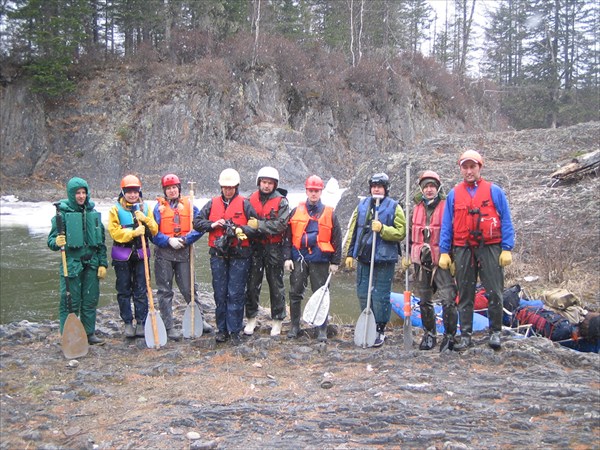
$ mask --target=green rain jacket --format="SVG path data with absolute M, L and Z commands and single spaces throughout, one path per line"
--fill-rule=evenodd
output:
M 94 210 L 95 203 L 90 199 L 88 183 L 81 178 L 75 177 L 67 183 L 67 192 L 68 198 L 60 200 L 58 208 L 62 217 L 65 228 L 67 243 L 65 247 L 69 277 L 73 277 L 81 273 L 85 264 L 95 270 L 100 266 L 108 267 L 107 252 L 105 241 L 105 230 L 101 220 L 100 213 Z M 48 247 L 55 252 L 61 249 L 56 244 L 56 238 L 60 232 L 57 228 L 56 215 L 52 219 L 52 227 L 47 242 Z M 76 191 L 81 188 L 85 188 L 87 195 L 85 203 L 81 206 L 76 203 Z

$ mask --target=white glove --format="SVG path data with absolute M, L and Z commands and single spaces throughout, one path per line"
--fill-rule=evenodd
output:
M 334 274 L 338 272 L 339 266 L 334 264 L 330 264 L 329 269 L 329 273 Z
M 185 244 L 184 243 L 181 239 L 171 237 L 168 240 L 169 245 L 174 249 L 176 249 L 176 250 L 184 248 Z
M 292 260 L 286 260 L 284 263 L 284 269 L 289 272 L 293 271 L 294 268 L 294 264 Z

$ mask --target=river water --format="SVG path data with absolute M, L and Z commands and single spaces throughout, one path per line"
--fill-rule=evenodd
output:
M 10 195 L 0 198 L 0 324 L 23 320 L 38 322 L 49 319 L 58 319 L 58 292 L 61 263 L 60 252 L 53 252 L 48 248 L 46 243 L 52 217 L 56 212 L 51 202 L 22 202 Z M 330 312 L 335 322 L 352 323 L 357 320 L 360 310 L 355 293 L 355 272 L 346 273 L 340 270 L 331 281 L 331 307 Z M 212 294 L 211 279 L 208 257 L 207 238 L 203 237 L 197 243 L 195 249 L 195 268 L 201 291 Z M 100 306 L 116 303 L 115 277 L 113 268 L 109 266 L 106 279 L 101 282 Z M 112 201 L 97 201 L 97 210 L 101 212 L 105 224 Z M 268 285 L 265 280 L 261 297 L 261 306 L 269 307 L 268 292 Z M 287 196 L 292 207 L 305 198 L 304 194 L 298 193 Z M 285 273 L 286 299 L 289 288 L 289 275 Z M 207 199 L 196 199 L 195 205 L 200 208 Z M 111 240 L 107 232 L 107 247 L 110 255 Z M 306 301 L 310 296 L 311 292 L 309 288 L 305 297 Z

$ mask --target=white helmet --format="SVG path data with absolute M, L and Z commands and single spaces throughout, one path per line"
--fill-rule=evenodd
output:
M 240 175 L 236 170 L 231 168 L 227 168 L 220 173 L 219 180 L 219 185 L 222 187 L 234 187 L 240 185 Z
M 265 166 L 260 169 L 257 175 L 256 181 L 257 187 L 260 183 L 260 179 L 263 178 L 269 178 L 275 180 L 276 184 L 277 185 L 279 181 L 279 175 L 278 170 L 274 168 L 269 166 Z

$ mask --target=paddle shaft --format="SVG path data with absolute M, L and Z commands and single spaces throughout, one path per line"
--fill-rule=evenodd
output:
M 64 246 L 60 246 L 62 262 L 63 272 L 63 276 L 65 281 L 65 285 L 67 306 L 69 313 L 73 313 L 72 304 L 72 297 L 70 291 L 69 282 L 68 267 L 66 257 L 66 251 Z M 65 227 L 62 215 L 59 209 L 59 203 L 55 203 L 56 211 L 56 222 L 57 228 L 59 235 L 65 235 Z
M 409 289 L 409 274 L 408 268 L 405 272 L 404 310 L 404 320 L 403 333 L 405 350 L 410 350 L 412 347 L 412 326 L 411 317 L 412 313 L 411 300 L 411 293 Z M 410 213 L 410 164 L 407 164 L 406 171 L 406 195 L 405 199 L 406 219 L 406 253 L 405 257 L 410 259 L 410 224 L 411 220 Z
M 193 243 L 190 242 L 189 247 L 190 273 L 190 302 L 191 312 L 191 337 L 195 337 L 195 297 L 194 274 L 194 252 Z M 195 182 L 191 181 L 187 183 L 190 184 L 190 233 L 193 229 L 194 211 L 194 186 Z
M 377 232 L 373 231 L 372 234 L 372 243 L 371 254 L 370 267 L 368 288 L 366 310 L 368 314 L 371 314 L 371 299 L 374 267 L 375 261 Z M 380 198 L 376 196 L 375 201 L 376 201 L 375 208 L 374 220 L 377 221 L 379 212 Z M 367 338 L 367 327 L 365 327 L 364 332 L 364 337 L 363 341 L 365 347 L 366 346 Z
M 147 293 L 149 302 L 149 312 L 148 316 L 150 317 L 152 328 L 154 338 L 155 348 L 159 348 L 160 344 L 158 326 L 155 313 L 153 298 L 153 294 L 151 285 L 148 259 L 146 241 L 145 234 L 140 237 L 142 247 L 145 275 L 147 289 Z M 137 227 L 137 222 L 135 219 L 134 221 Z

